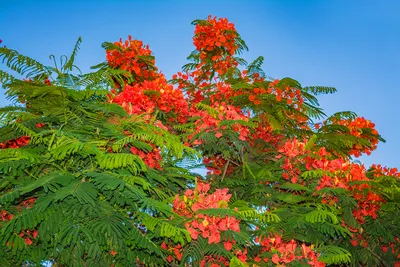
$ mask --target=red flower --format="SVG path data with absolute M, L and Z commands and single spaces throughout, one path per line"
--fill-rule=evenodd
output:
M 169 255 L 168 254 L 167 258 L 166 258 L 169 263 L 170 263 L 174 260 L 173 256 Z
M 31 245 L 33 243 L 31 239 L 28 237 L 25 238 L 25 242 L 27 245 Z
M 206 193 L 208 192 L 210 188 L 210 184 L 199 182 L 198 181 L 197 188 L 199 193 Z
M 228 241 L 227 241 L 222 244 L 224 244 L 224 248 L 229 251 L 232 249 L 232 242 Z
M 216 244 L 220 242 L 220 237 L 221 239 L 220 232 L 218 231 L 212 231 L 210 234 L 210 235 L 208 239 L 208 244 L 210 244 L 215 243 Z
M 123 42 L 121 38 L 119 42 L 115 42 L 114 45 L 119 46 L 122 50 L 106 50 L 107 55 L 106 57 L 108 62 L 110 66 L 124 70 L 130 71 L 136 79 L 146 79 L 156 77 L 158 76 L 157 69 L 154 65 L 155 61 L 151 56 L 152 52 L 149 47 L 144 45 L 142 41 L 136 40 L 132 40 L 132 36 L 128 36 L 128 40 Z M 143 57 L 147 57 L 147 60 L 143 60 Z
M 0 221 L 7 221 L 11 220 L 14 216 L 15 215 L 7 213 L 5 210 L 1 210 L 3 211 L 0 211 Z
M 45 126 L 45 124 L 43 123 L 38 123 L 37 125 L 36 123 L 36 128 L 40 128 Z
M 251 102 L 255 102 L 254 101 L 256 98 L 256 96 L 252 94 L 249 95 L 249 99 Z
M 196 229 L 190 227 L 186 227 L 190 234 L 192 239 L 196 240 L 199 234 L 199 232 L 195 230 Z
M 278 254 L 274 254 L 272 257 L 272 262 L 276 264 L 279 264 L 279 259 L 280 261 Z
M 168 248 L 167 244 L 164 242 L 161 244 L 161 248 L 163 248 L 165 250 L 169 249 Z
M 38 234 L 38 231 L 36 230 L 34 230 L 33 233 L 33 237 L 35 240 Z
M 218 21 L 216 17 L 208 16 L 207 24 L 196 24 L 195 35 L 193 40 L 197 50 L 201 51 L 205 54 L 211 51 L 216 51 L 217 53 L 221 51 L 220 47 L 224 47 L 230 55 L 234 54 L 237 48 L 235 41 L 238 35 L 235 28 L 233 24 L 228 22 L 228 20 L 224 18 L 219 18 Z

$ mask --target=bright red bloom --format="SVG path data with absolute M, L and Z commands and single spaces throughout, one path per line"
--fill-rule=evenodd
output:
M 28 246 L 32 244 L 33 243 L 31 239 L 28 237 L 27 237 L 23 240 L 25 240 L 26 245 L 28 245 Z
M 223 18 L 218 19 L 215 17 L 208 16 L 208 20 L 204 23 L 200 23 L 196 24 L 195 33 L 193 40 L 195 46 L 197 50 L 201 51 L 206 53 L 214 50 L 223 47 L 228 51 L 230 55 L 234 54 L 237 48 L 235 41 L 238 36 L 235 29 L 234 24 L 230 23 L 227 19 Z
M 168 248 L 167 244 L 164 242 L 161 244 L 161 248 L 165 250 L 169 249 Z
M 45 126 L 47 124 L 42 123 L 38 123 L 37 125 L 36 123 L 36 128 L 41 128 Z
M 35 240 L 38 234 L 38 231 L 36 230 L 34 230 L 33 233 L 33 237 Z
M 379 134 L 375 128 L 375 124 L 368 120 L 362 117 L 358 117 L 353 120 L 351 119 L 345 120 L 341 120 L 333 121 L 333 123 L 345 126 L 347 126 L 350 131 L 351 135 L 362 138 L 365 140 L 369 141 L 370 145 L 368 146 L 360 146 L 359 144 L 355 144 L 349 152 L 350 155 L 354 155 L 355 157 L 359 157 L 363 153 L 370 155 L 371 152 L 376 149 L 378 144 L 379 140 L 378 138 Z M 366 134 L 369 133 L 371 134 Z
M 229 251 L 232 249 L 232 242 L 231 241 L 227 241 L 222 244 L 224 244 L 224 248 Z
M 15 215 L 11 214 L 4 210 L 1 210 L 0 213 L 0 221 L 8 221 L 12 220 L 12 219 L 14 216 Z
M 154 58 L 152 56 L 152 52 L 149 47 L 144 45 L 142 41 L 136 40 L 132 40 L 132 36 L 128 36 L 128 40 L 124 41 L 120 40 L 119 42 L 116 42 L 113 44 L 121 49 L 110 49 L 106 51 L 107 55 L 106 57 L 108 62 L 110 66 L 131 72 L 137 80 L 154 78 L 158 76 L 157 69 L 154 64 L 155 64 Z
M 169 263 L 170 263 L 174 260 L 173 256 L 169 255 L 168 254 L 167 258 L 166 258 Z
M 191 206 L 186 205 L 186 199 L 182 200 L 177 196 L 174 202 L 174 211 L 181 215 L 191 218 L 195 212 L 203 209 L 218 208 L 227 208 L 227 206 L 231 196 L 228 192 L 228 188 L 222 189 L 218 189 L 212 194 L 207 194 L 210 188 L 209 184 L 198 182 L 196 190 L 197 194 L 196 194 L 190 189 L 185 192 L 185 198 L 192 203 Z M 209 244 L 218 244 L 221 240 L 221 232 L 224 231 L 231 230 L 236 232 L 240 232 L 240 221 L 234 217 L 227 216 L 222 218 L 218 216 L 210 216 L 199 213 L 196 218 L 189 223 L 186 223 L 185 226 L 193 239 L 197 239 L 199 235 L 207 239 Z M 224 245 L 229 249 L 229 243 L 235 241 L 225 241 Z
M 23 136 L 21 137 L 16 139 L 10 140 L 4 143 L 0 143 L 0 149 L 9 148 L 19 148 L 25 146 L 29 143 L 30 139 L 30 137 L 28 136 Z

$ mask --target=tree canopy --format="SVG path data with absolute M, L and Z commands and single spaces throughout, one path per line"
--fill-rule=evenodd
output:
M 319 105 L 317 95 L 336 93 L 336 88 L 324 86 L 305 86 L 291 78 L 272 79 L 261 70 L 264 58 L 260 57 L 249 63 L 239 56 L 249 50 L 231 22 L 226 19 L 209 16 L 206 20 L 195 20 L 193 41 L 195 49 L 188 57 L 189 62 L 169 80 L 158 69 L 149 46 L 131 38 L 101 45 L 106 50 L 106 61 L 93 67 L 93 72 L 84 75 L 74 63 L 82 41 L 80 37 L 70 56 L 62 56 L 57 66 L 47 66 L 10 48 L 0 47 L 0 60 L 11 72 L 0 71 L 0 83 L 14 104 L 0 109 L 0 255 L 2 266 L 40 266 L 48 262 L 55 266 L 240 266 L 400 266 L 400 171 L 379 165 L 365 166 L 355 158 L 371 153 L 383 139 L 372 122 L 349 111 L 343 111 L 327 116 Z M 207 169 L 207 175 L 198 175 L 194 169 L 203 167 Z

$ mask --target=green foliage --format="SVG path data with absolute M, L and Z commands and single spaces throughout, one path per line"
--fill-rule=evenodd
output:
M 67 70 L 72 71 L 74 64 L 75 57 L 77 54 L 80 48 L 80 45 L 82 41 L 82 39 L 83 38 L 79 37 L 73 50 L 71 54 L 71 55 L 68 60 L 65 64 L 63 68 L 64 72 L 65 71 Z
M 264 250 L 259 238 L 282 239 L 285 244 L 296 244 L 298 253 L 302 244 L 317 254 L 319 260 L 330 266 L 389 266 L 396 261 L 394 253 L 383 251 L 382 246 L 392 246 L 400 235 L 400 182 L 397 177 L 388 175 L 375 176 L 372 168 L 350 182 L 353 173 L 350 152 L 356 147 L 360 150 L 373 148 L 377 141 L 384 141 L 382 137 L 370 128 L 360 128 L 357 135 L 339 121 L 356 119 L 356 114 L 350 111 L 338 112 L 328 117 L 319 106 L 317 95 L 336 93 L 336 88 L 321 86 L 302 86 L 298 81 L 287 77 L 278 81 L 266 76 L 262 68 L 264 57 L 259 57 L 251 63 L 232 55 L 235 64 L 223 72 L 215 70 L 215 61 L 195 50 L 188 58 L 191 62 L 182 68 L 187 72 L 202 70 L 194 80 L 206 81 L 201 89 L 204 101 L 189 103 L 189 107 L 208 114 L 215 124 L 197 131 L 202 118 L 193 116 L 184 124 L 175 125 L 167 121 L 167 112 L 159 111 L 138 115 L 129 115 L 122 106 L 109 103 L 110 88 L 117 88 L 112 94 L 124 89 L 124 85 L 143 82 L 146 77 L 139 77 L 136 73 L 112 67 L 105 62 L 92 67 L 93 72 L 83 75 L 74 63 L 82 41 L 79 37 L 69 57 L 61 55 L 59 65 L 52 54 L 55 67 L 48 67 L 11 49 L 0 47 L 0 59 L 7 67 L 30 80 L 21 80 L 0 70 L 0 82 L 15 105 L 0 108 L 0 216 L 0 257 L 4 266 L 39 266 L 48 261 L 57 266 L 178 266 L 175 259 L 171 261 L 167 256 L 182 254 L 179 266 L 198 266 L 203 259 L 223 257 L 231 266 L 248 266 L 240 260 L 240 253 L 247 254 L 250 265 L 257 254 L 269 259 L 289 252 L 287 248 Z M 200 181 L 211 182 L 212 191 L 217 188 L 229 188 L 230 202 L 220 201 L 212 208 L 200 208 L 186 216 L 176 212 L 172 203 L 176 195 L 182 195 L 187 209 L 195 201 L 203 201 L 197 187 Z M 240 227 L 238 232 L 228 228 L 229 221 L 221 223 L 220 242 L 210 242 L 207 236 L 216 232 L 193 234 L 187 226 L 198 219 L 199 229 L 208 226 L 205 216 L 211 219 L 236 219 Z M 237 111 L 231 119 L 224 118 L 233 110 L 221 112 L 212 98 L 220 89 L 213 81 L 221 82 L 234 92 L 232 96 L 217 99 L 222 108 L 227 103 L 248 116 L 243 120 Z M 364 222 L 356 215 L 356 209 L 368 214 L 370 207 L 364 208 L 361 200 L 373 192 L 383 200 L 370 200 L 372 204 L 380 203 L 376 214 L 363 215 Z M 293 99 L 304 101 L 299 108 L 271 93 L 272 87 L 283 92 L 295 89 Z M 203 166 L 203 157 L 209 166 L 218 170 L 203 178 L 191 172 L 194 168 Z M 138 55 L 135 60 L 148 70 L 157 71 L 151 55 Z M 233 35 L 238 55 L 249 48 L 237 33 Z M 107 51 L 126 52 L 121 46 L 107 42 L 102 45 Z M 162 98 L 161 91 L 143 89 L 143 95 L 150 98 Z M 198 90 L 199 84 L 193 83 L 184 88 L 190 99 L 190 90 Z M 306 262 L 296 258 L 291 266 L 308 266 Z M 207 20 L 195 20 L 193 25 L 211 25 Z M 202 141 L 191 148 L 183 144 L 194 140 Z M 365 240 L 355 245 L 350 242 L 361 235 Z M 193 190 L 194 199 L 187 201 L 187 189 Z M 223 246 L 226 241 L 234 241 L 231 251 Z M 158 155 L 151 165 L 146 156 Z M 257 92 L 257 104 L 248 97 Z M 263 261 L 259 266 L 272 266 L 272 262 Z M 313 122 L 325 120 L 319 129 Z M 159 127 L 159 121 L 168 125 L 168 129 Z M 170 83 L 181 83 L 183 79 L 172 79 Z M 173 245 L 165 249 L 164 242 Z M 225 48 L 219 47 L 223 55 Z M 243 128 L 247 136 L 243 139 Z M 10 141 L 10 147 L 3 145 Z
M 349 263 L 351 258 L 351 253 L 346 250 L 340 247 L 334 246 L 326 246 L 323 248 L 318 250 L 321 254 L 320 260 L 328 264 L 336 264 Z
M 50 71 L 43 65 L 37 61 L 29 57 L 20 54 L 16 51 L 5 47 L 0 47 L 0 59 L 7 67 L 21 75 L 28 77 L 40 77 L 42 78 L 50 75 Z
M 158 244 L 161 238 L 172 238 L 177 242 L 185 243 L 191 239 L 182 221 L 169 221 L 173 209 L 164 201 L 182 190 L 193 178 L 166 158 L 163 170 L 151 169 L 144 164 L 142 158 L 129 152 L 130 147 L 151 151 L 156 146 L 178 159 L 194 152 L 184 147 L 179 138 L 146 122 L 141 118 L 129 116 L 120 106 L 104 103 L 107 90 L 96 90 L 95 82 L 104 83 L 108 74 L 106 68 L 94 74 L 77 76 L 74 84 L 66 84 L 63 76 L 54 80 L 52 85 L 46 85 L 41 82 L 51 71 L 39 63 L 12 50 L 1 48 L 0 54 L 7 66 L 21 74 L 36 77 L 33 82 L 19 80 L 1 71 L 3 86 L 7 88 L 8 97 L 16 102 L 23 100 L 28 108 L 17 106 L 1 108 L 1 142 L 27 135 L 30 140 L 29 145 L 16 149 L 0 149 L 1 208 L 16 214 L 12 220 L 0 223 L 0 242 L 2 263 L 14 266 L 28 263 L 33 266 L 49 258 L 55 265 L 80 266 L 128 266 L 138 258 L 148 266 L 161 266 L 167 264 Z M 61 70 L 70 71 L 81 41 L 79 38 L 72 54 Z M 35 199 L 32 209 L 22 201 Z M 28 246 L 24 238 L 29 237 L 36 246 Z M 26 231 L 38 230 L 36 239 Z M 86 85 L 87 89 L 75 90 L 75 85 Z M 37 129 L 37 123 L 44 123 L 43 127 Z M 119 252 L 114 256 L 110 252 L 114 250 Z M 167 182 L 166 177 L 172 177 Z

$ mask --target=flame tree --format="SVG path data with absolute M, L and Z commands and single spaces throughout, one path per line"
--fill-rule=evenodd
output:
M 271 79 L 262 71 L 263 56 L 248 64 L 240 55 L 248 49 L 232 23 L 226 19 L 209 17 L 205 20 L 195 20 L 194 49 L 188 58 L 189 62 L 169 80 L 158 69 L 149 47 L 129 36 L 127 40 L 103 44 L 106 54 L 106 61 L 93 67 L 93 72 L 83 75 L 73 63 L 81 42 L 80 37 L 70 57 L 62 56 L 58 65 L 46 66 L 9 48 L 0 47 L 0 57 L 6 66 L 24 79 L 20 79 L 0 70 L 0 81 L 14 104 L 0 109 L 1 118 L 0 133 L 0 255 L 4 266 L 38 266 L 50 262 L 55 266 L 354 266 L 400 266 L 399 238 L 400 234 L 399 181 L 400 174 L 397 169 L 374 165 L 367 167 L 354 159 L 363 154 L 370 154 L 382 139 L 372 122 L 349 111 L 338 112 L 328 117 L 318 105 L 317 95 L 334 93 L 336 88 L 321 86 L 304 86 L 292 78 Z M 193 168 L 203 166 L 208 170 L 206 178 L 193 173 Z

